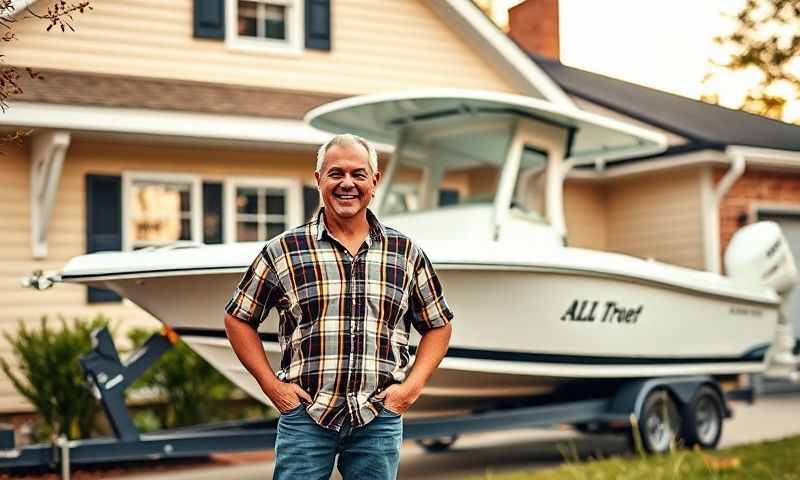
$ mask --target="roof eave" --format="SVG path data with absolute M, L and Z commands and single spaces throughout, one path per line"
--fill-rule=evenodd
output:
M 574 104 L 567 94 L 504 33 L 473 4 L 471 0 L 428 0 L 429 7 L 462 36 L 467 43 L 481 54 L 489 65 L 496 69 L 499 74 L 510 82 L 522 94 L 545 99 L 556 104 L 575 108 Z

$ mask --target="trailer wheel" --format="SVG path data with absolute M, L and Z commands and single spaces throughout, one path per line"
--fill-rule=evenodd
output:
M 416 441 L 417 445 L 424 449 L 427 453 L 433 453 L 442 452 L 450 449 L 458 438 L 458 435 L 452 435 L 450 436 L 433 438 L 429 439 L 421 439 Z
M 688 446 L 699 446 L 705 449 L 712 449 L 717 446 L 721 438 L 724 419 L 722 401 L 716 391 L 705 385 L 698 389 L 686 407 L 682 436 Z
M 640 435 L 642 446 L 648 453 L 665 453 L 673 447 L 680 431 L 681 420 L 677 405 L 668 392 L 663 389 L 657 389 L 650 392 L 647 396 L 638 417 L 638 431 Z

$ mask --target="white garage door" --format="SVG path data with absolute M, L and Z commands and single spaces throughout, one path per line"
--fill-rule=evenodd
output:
M 794 256 L 795 262 L 798 266 L 798 271 L 800 271 L 800 214 L 793 215 L 789 214 L 765 213 L 759 213 L 759 220 L 768 220 L 777 222 L 781 227 L 791 247 Z M 788 313 L 793 322 L 796 336 L 800 337 L 800 285 L 797 286 L 791 295 Z

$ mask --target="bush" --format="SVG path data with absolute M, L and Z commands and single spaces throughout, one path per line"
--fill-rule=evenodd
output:
M 49 327 L 47 317 L 42 317 L 39 329 L 28 330 L 21 320 L 15 337 L 4 331 L 3 335 L 12 347 L 12 353 L 17 361 L 15 369 L 4 359 L 0 358 L 0 365 L 17 391 L 33 404 L 42 421 L 34 436 L 39 440 L 49 439 L 55 436 L 65 435 L 70 439 L 87 438 L 97 430 L 96 416 L 99 406 L 87 384 L 78 361 L 79 357 L 91 350 L 91 331 L 109 324 L 107 317 L 100 315 L 90 320 L 77 318 L 70 324 L 60 316 L 61 330 L 55 331 Z
M 172 428 L 231 418 L 225 408 L 219 408 L 238 391 L 231 382 L 193 351 L 180 340 L 169 350 L 136 381 L 132 388 L 145 388 L 157 391 L 165 401 L 163 408 L 156 412 L 163 428 Z M 135 348 L 141 347 L 153 332 L 141 329 L 134 329 L 129 332 L 128 336 Z M 148 429 L 152 428 L 152 419 L 142 418 L 140 427 L 149 424 Z

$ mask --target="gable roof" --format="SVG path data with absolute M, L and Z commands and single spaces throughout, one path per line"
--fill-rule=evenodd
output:
M 472 0 L 427 0 L 427 5 L 445 23 L 463 38 L 466 43 L 478 53 L 489 66 L 493 68 L 511 83 L 522 94 L 542 98 L 559 105 L 575 106 L 568 95 L 535 63 L 529 61 L 526 53 L 501 30 L 494 23 Z M 41 0 L 11 0 L 16 9 L 13 13 L 17 14 L 26 7 Z
M 794 125 L 738 110 L 734 110 L 646 87 L 563 65 L 559 62 L 530 54 L 531 59 L 568 93 L 575 96 L 657 127 L 687 138 L 690 144 L 683 147 L 723 148 L 729 145 L 738 145 L 794 151 L 800 151 L 800 126 Z

